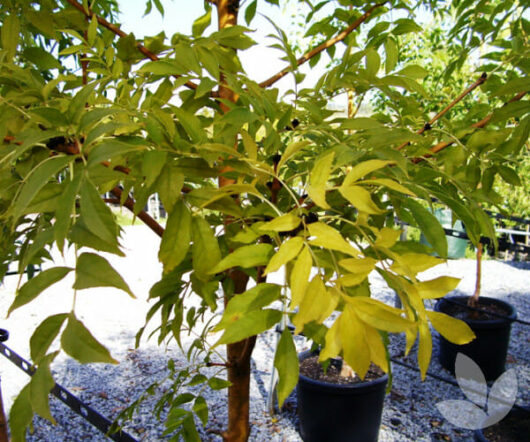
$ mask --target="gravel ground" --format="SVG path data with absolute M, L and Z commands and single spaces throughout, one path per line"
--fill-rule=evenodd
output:
M 52 366 L 56 381 L 105 416 L 111 419 L 132 402 L 154 381 L 164 379 L 167 374 L 167 363 L 172 358 L 177 366 L 185 366 L 186 360 L 175 345 L 165 348 L 157 347 L 155 340 L 143 341 L 138 349 L 134 349 L 134 335 L 143 322 L 150 305 L 146 298 L 150 287 L 157 279 L 161 269 L 156 258 L 157 238 L 143 226 L 130 226 L 124 230 L 123 243 L 127 251 L 127 259 L 108 256 L 112 264 L 128 281 L 137 298 L 133 299 L 114 289 L 88 289 L 79 293 L 75 313 L 119 361 L 119 365 L 90 364 L 81 365 L 62 354 Z M 422 383 L 417 371 L 393 364 L 393 387 L 386 399 L 379 441 L 472 441 L 472 432 L 451 426 L 439 413 L 435 404 L 445 399 L 465 399 L 459 388 L 429 377 Z M 287 400 L 283 411 L 271 417 L 266 407 L 276 335 L 271 330 L 259 336 L 253 356 L 253 370 L 251 384 L 251 441 L 299 441 L 295 393 Z M 21 308 L 0 323 L 0 327 L 9 329 L 11 335 L 7 345 L 25 358 L 29 358 L 29 338 L 38 324 L 47 316 L 69 310 L 72 301 L 71 280 L 66 279 L 57 286 L 43 293 L 32 305 Z M 530 321 L 530 264 L 488 260 L 483 262 L 483 295 L 507 300 L 516 307 L 520 319 Z M 31 441 L 96 441 L 108 439 L 53 397 L 50 408 L 57 421 L 55 426 L 40 418 L 34 418 L 34 431 L 27 439 Z M 529 406 L 530 401 L 530 329 L 525 324 L 513 323 L 507 367 L 516 369 L 519 386 L 517 404 Z M 149 398 L 125 429 L 136 439 L 146 441 L 164 440 L 164 426 L 153 417 L 152 408 L 157 398 Z M 206 390 L 203 394 L 209 403 L 210 417 L 206 428 L 201 430 L 201 439 L 208 441 L 220 441 L 218 434 L 226 425 L 226 391 Z M 421 275 L 426 279 L 441 275 L 450 275 L 463 278 L 455 293 L 470 295 L 474 289 L 475 262 L 470 260 L 456 260 L 441 265 Z M 4 404 L 8 412 L 17 393 L 28 380 L 27 376 L 10 362 L 2 357 L 0 364 Z M 6 312 L 13 299 L 17 276 L 10 276 L 0 288 L 0 311 Z M 393 304 L 394 295 L 375 274 L 371 281 L 379 298 Z M 430 372 L 451 378 L 436 360 L 438 342 L 435 338 Z M 390 349 L 393 355 L 403 354 L 404 339 L 393 336 Z M 414 366 L 416 356 L 414 348 L 410 356 L 398 359 Z M 298 350 L 307 348 L 303 338 L 296 337 Z M 71 260 L 72 256 L 58 257 L 57 264 Z M 162 384 L 156 394 L 161 394 L 168 384 Z

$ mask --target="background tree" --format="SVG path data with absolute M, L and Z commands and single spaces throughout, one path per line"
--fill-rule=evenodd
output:
M 41 323 L 31 339 L 31 355 L 38 371 L 15 401 L 10 417 L 13 440 L 22 440 L 34 412 L 51 420 L 47 397 L 53 382 L 49 367 L 58 352 L 48 352 L 53 341 L 59 338 L 62 350 L 81 362 L 116 362 L 75 315 L 76 292 L 91 287 L 116 287 L 130 293 L 129 286 L 99 252 L 121 255 L 120 228 L 100 195 L 110 193 L 162 238 L 158 254 L 164 272 L 149 294 L 155 302 L 146 320 L 159 316 L 158 340 L 182 346 L 181 332 L 196 328 L 200 337 L 186 351 L 200 366 L 217 365 L 227 370 L 229 422 L 223 439 L 234 442 L 248 439 L 250 359 L 258 334 L 290 318 L 297 329 L 322 346 L 321 361 L 340 354 L 362 378 L 372 361 L 388 372 L 387 333 L 405 332 L 408 350 L 419 339 L 418 363 L 424 377 L 432 354 L 430 324 L 451 341 L 467 343 L 473 336 L 464 323 L 426 309 L 426 304 L 452 290 L 459 281 L 448 276 L 422 282 L 417 274 L 441 261 L 429 253 L 448 254 L 444 231 L 426 206 L 435 198 L 452 209 L 476 245 L 483 234 L 494 238 L 493 226 L 482 209 L 483 202 L 499 203 L 492 186 L 496 175 L 515 184 L 519 179 L 509 164 L 524 148 L 530 128 L 528 89 L 528 28 L 524 2 L 372 2 L 341 0 L 314 4 L 306 0 L 308 33 L 316 44 L 303 54 L 297 54 L 282 29 L 276 28 L 275 47 L 283 51 L 287 68 L 259 84 L 245 75 L 238 54 L 256 44 L 239 16 L 250 26 L 263 2 L 278 5 L 278 0 L 218 0 L 204 3 L 206 13 L 193 23 L 192 35 L 156 33 L 139 41 L 116 25 L 116 3 L 108 0 L 96 2 L 11 0 L 0 5 L 2 51 L 0 55 L 0 139 L 0 200 L 2 269 L 16 261 L 21 272 L 31 263 L 46 261 L 48 268 L 20 287 L 10 311 L 31 302 L 44 289 L 73 273 L 73 306 Z M 441 91 L 474 49 L 486 44 L 492 49 L 465 91 L 440 103 L 438 114 L 432 115 L 432 99 L 418 80 L 428 76 L 430 66 L 399 62 L 408 34 L 423 32 L 414 18 L 417 10 L 447 11 L 457 23 L 442 37 L 459 57 L 450 63 L 438 85 Z M 168 407 L 167 432 L 197 441 L 194 416 L 207 421 L 206 400 L 200 396 L 179 397 L 179 387 L 190 382 L 208 382 L 213 388 L 226 385 L 218 379 L 189 378 L 189 368 L 180 371 L 170 365 L 173 384 L 157 406 Z M 378 89 L 387 102 L 369 118 L 339 118 L 326 108 L 330 100 L 349 89 L 359 96 Z M 278 398 L 282 403 L 298 381 L 298 361 L 291 334 L 284 331 L 274 361 L 279 374 Z M 367 277 L 375 269 L 399 295 L 404 308 L 398 310 L 372 298 Z M 315 64 L 324 51 L 337 59 L 312 87 L 303 86 L 300 65 Z M 396 217 L 420 228 L 434 248 L 399 240 Z M 157 192 L 169 216 L 165 229 L 143 211 L 147 199 Z M 74 248 L 77 259 L 72 267 L 58 267 L 49 262 L 49 247 Z M 451 122 L 445 117 L 456 103 L 469 99 L 479 86 L 485 99 Z M 291 74 L 295 93 L 280 97 L 276 82 Z M 266 283 L 267 274 L 285 268 L 285 284 Z M 164 10 L 160 0 L 147 1 L 147 9 Z M 332 324 L 323 325 L 333 311 L 340 312 Z M 188 299 L 199 297 L 200 307 L 189 307 Z M 226 356 L 213 351 L 226 344 Z M 323 17 L 319 12 L 332 5 L 331 13 Z

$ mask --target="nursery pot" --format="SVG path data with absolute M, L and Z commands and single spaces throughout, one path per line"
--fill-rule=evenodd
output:
M 478 306 L 479 310 L 489 305 L 496 305 L 506 312 L 506 318 L 491 316 L 485 319 L 475 319 L 459 318 L 468 324 L 477 337 L 466 345 L 456 345 L 439 336 L 440 345 L 439 350 L 439 361 L 442 366 L 454 374 L 456 355 L 460 352 L 466 355 L 479 365 L 483 372 L 486 380 L 496 380 L 505 370 L 505 363 L 509 344 L 511 324 L 516 317 L 516 311 L 513 306 L 502 300 L 480 296 Z M 468 300 L 468 296 L 455 296 L 441 299 L 435 305 L 435 311 L 449 314 L 454 305 L 451 301 L 466 305 Z
M 500 440 L 507 442 L 518 442 L 524 440 L 530 433 L 530 409 L 526 408 L 513 408 L 504 419 L 494 425 L 483 429 L 475 430 L 474 435 L 475 442 L 492 442 Z
M 388 379 L 387 374 L 377 379 L 355 384 L 341 385 L 318 381 L 300 374 L 297 388 L 298 410 L 301 436 L 305 442 L 366 442 L 377 441 L 382 414 L 386 386 Z M 300 361 L 316 354 L 309 351 L 299 354 Z

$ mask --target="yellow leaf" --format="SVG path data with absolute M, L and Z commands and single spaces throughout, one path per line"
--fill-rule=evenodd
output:
M 375 267 L 377 260 L 369 257 L 367 258 L 360 258 L 362 259 L 352 258 L 344 259 L 339 261 L 339 264 L 344 268 L 350 272 L 355 273 L 361 273 L 366 275 L 370 273 Z
M 296 216 L 293 212 L 289 212 L 272 220 L 261 225 L 259 229 L 261 230 L 268 231 L 282 232 L 294 230 L 300 224 L 301 220 L 300 218 Z
M 350 186 L 346 187 L 340 187 L 339 190 L 342 196 L 346 199 L 355 207 L 361 212 L 365 212 L 369 214 L 381 214 L 385 212 L 385 210 L 379 208 L 374 202 L 371 197 L 369 192 L 365 189 L 359 186 Z
M 359 377 L 363 379 L 370 366 L 370 349 L 366 341 L 365 330 L 365 325 L 358 319 L 351 305 L 346 305 L 343 313 L 340 318 L 340 331 L 343 348 L 344 361 L 352 367 Z
M 267 266 L 264 273 L 265 275 L 275 271 L 288 262 L 296 257 L 300 251 L 303 245 L 303 239 L 300 237 L 293 237 L 286 241 L 287 242 L 282 243 L 277 253 L 272 257 Z
M 320 158 L 316 161 L 310 174 L 310 184 L 307 191 L 310 198 L 319 206 L 326 209 L 330 208 L 326 201 L 325 195 L 327 182 L 331 173 L 334 156 L 334 152 L 332 152 Z
M 353 287 L 358 285 L 362 283 L 368 276 L 368 274 L 346 274 L 337 279 L 337 283 L 339 284 L 343 287 Z
M 378 300 L 366 297 L 345 297 L 346 301 L 353 307 L 357 316 L 364 322 L 377 329 L 396 333 L 403 332 L 415 324 L 402 317 L 403 311 L 393 307 L 389 306 Z
M 451 342 L 460 345 L 466 344 L 472 341 L 476 337 L 474 333 L 467 323 L 458 319 L 452 317 L 443 313 L 432 311 L 427 311 L 427 315 L 433 326 L 442 336 Z
M 429 255 L 416 253 L 408 253 L 406 254 L 394 256 L 395 260 L 391 268 L 395 272 L 402 275 L 410 277 L 414 277 L 419 273 L 424 271 L 437 265 L 445 262 L 446 261 Z
M 344 187 L 349 186 L 359 179 L 368 174 L 374 171 L 382 168 L 389 164 L 393 163 L 392 161 L 376 160 L 369 160 L 358 164 L 353 167 L 346 177 L 342 185 Z
M 442 276 L 428 281 L 423 281 L 415 285 L 420 295 L 423 299 L 434 299 L 442 297 L 448 293 L 456 288 L 460 281 L 459 278 L 450 277 L 446 276 Z
M 321 351 L 318 360 L 322 362 L 330 358 L 336 357 L 340 352 L 342 348 L 340 330 L 340 320 L 337 319 L 332 325 L 326 334 L 325 341 L 325 346 Z
M 419 335 L 418 358 L 418 363 L 420 370 L 421 375 L 421 379 L 424 380 L 429 366 L 432 353 L 432 338 L 428 324 L 426 321 L 420 321 L 419 326 Z
M 397 230 L 392 228 L 384 227 L 377 234 L 375 245 L 379 247 L 383 247 L 388 248 L 392 247 L 397 241 L 401 233 L 401 230 Z
M 303 329 L 304 325 L 312 321 L 320 323 L 326 319 L 336 306 L 338 299 L 333 297 L 326 288 L 320 276 L 321 275 L 316 275 L 311 281 L 308 286 L 305 295 L 300 304 L 298 313 L 293 318 L 293 323 L 296 327 L 295 333 L 300 333 Z
M 312 257 L 308 247 L 306 245 L 302 250 L 292 269 L 290 278 L 291 300 L 290 309 L 292 310 L 300 304 L 306 291 L 312 266 Z
M 382 369 L 385 373 L 389 373 L 389 362 L 387 352 L 380 334 L 377 330 L 367 325 L 365 327 L 366 336 L 366 340 L 368 345 L 370 349 L 370 357 L 373 362 Z
M 311 244 L 323 247 L 332 250 L 336 250 L 354 256 L 361 255 L 359 251 L 345 240 L 339 232 L 333 228 L 321 222 L 317 222 L 308 225 L 309 234 L 317 238 L 310 241 Z

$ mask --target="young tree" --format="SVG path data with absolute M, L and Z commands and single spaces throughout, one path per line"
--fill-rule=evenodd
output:
M 149 294 L 156 301 L 146 320 L 160 314 L 159 342 L 180 341 L 181 329 L 204 327 L 191 350 L 203 354 L 204 365 L 219 364 L 227 369 L 229 423 L 223 439 L 240 442 L 248 439 L 250 359 L 258 334 L 290 318 L 297 329 L 322 346 L 321 361 L 340 354 L 362 378 L 372 361 L 388 372 L 390 366 L 384 343 L 388 333 L 406 333 L 408 351 L 419 338 L 418 362 L 424 378 L 432 352 L 430 324 L 449 340 L 463 344 L 474 337 L 464 323 L 426 309 L 425 304 L 450 292 L 459 281 L 448 276 L 422 282 L 417 274 L 439 263 L 447 251 L 444 231 L 428 209 L 433 197 L 450 207 L 463 222 L 473 243 L 483 235 L 494 237 L 492 225 L 479 203 L 496 200 L 491 186 L 496 175 L 512 183 L 519 181 L 508 162 L 524 148 L 530 128 L 527 88 L 529 22 L 525 18 L 526 2 L 371 2 L 349 0 L 298 3 L 307 9 L 308 34 L 317 42 L 307 53 L 297 55 L 279 27 L 274 46 L 283 51 L 287 68 L 260 83 L 245 76 L 238 54 L 256 44 L 248 27 L 263 4 L 279 5 L 278 0 L 212 0 L 204 3 L 205 13 L 193 23 L 192 35 L 159 33 L 141 40 L 122 31 L 116 21 L 116 1 L 7 0 L 0 6 L 2 50 L 0 54 L 0 169 L 1 265 L 17 262 L 21 272 L 31 263 L 49 259 L 49 247 L 76 250 L 75 267 L 50 267 L 20 287 L 10 312 L 32 301 L 43 290 L 73 272 L 74 308 L 44 320 L 31 338 L 31 356 L 38 370 L 14 403 L 10 417 L 13 440 L 22 440 L 34 412 L 51 420 L 47 397 L 53 382 L 49 367 L 58 352 L 49 353 L 51 343 L 59 338 L 62 350 L 81 362 L 116 362 L 102 344 L 96 341 L 75 313 L 75 292 L 91 287 L 116 287 L 130 293 L 129 286 L 99 252 L 121 255 L 120 228 L 100 195 L 110 193 L 162 238 L 158 255 L 164 269 Z M 474 47 L 494 48 L 465 92 L 440 104 L 434 116 L 424 110 L 433 106 L 419 80 L 429 74 L 429 66 L 400 63 L 400 45 L 405 35 L 423 31 L 413 17 L 417 8 L 451 13 L 456 25 L 445 33 L 445 42 L 464 48 L 451 69 L 458 69 Z M 348 89 L 358 96 L 378 89 L 386 98 L 389 111 L 362 118 L 340 118 L 326 108 L 329 100 Z M 197 440 L 193 411 L 204 420 L 204 398 L 196 397 L 191 411 L 179 404 L 177 387 L 187 379 L 173 367 L 175 386 L 160 402 L 171 410 L 166 426 L 189 440 Z M 282 404 L 298 380 L 298 361 L 291 334 L 283 331 L 274 363 L 279 373 L 278 396 Z M 404 308 L 398 310 L 372 298 L 367 276 L 375 269 L 399 295 Z M 313 87 L 301 89 L 301 64 L 315 65 L 324 51 L 337 59 Z M 422 229 L 433 248 L 399 240 L 396 218 Z M 479 87 L 487 97 L 453 122 L 444 119 L 448 111 Z M 169 216 L 164 229 L 143 210 L 150 194 L 158 193 Z M 289 75 L 297 88 L 280 98 L 276 82 Z M 267 282 L 267 275 L 284 267 L 286 276 L 283 286 Z M 219 361 L 211 349 L 226 344 L 226 361 Z M 190 297 L 200 297 L 201 308 L 187 308 Z M 214 343 L 205 338 L 212 330 L 221 333 Z M 331 326 L 323 325 L 334 310 L 339 312 Z M 220 320 L 211 324 L 212 313 L 225 310 Z M 149 11 L 153 5 L 163 12 L 160 0 L 147 1 Z M 331 15 L 322 16 L 319 11 L 332 5 Z M 217 30 L 208 32 L 215 16 Z

